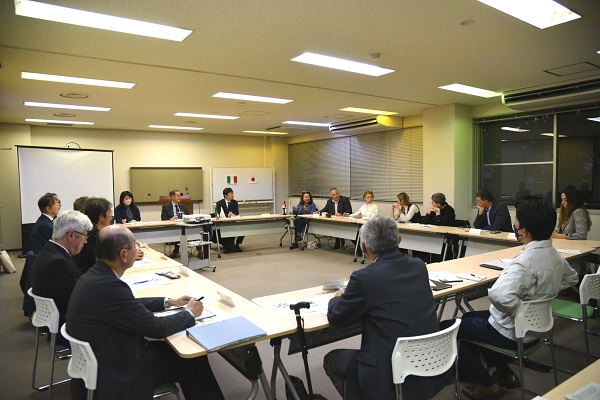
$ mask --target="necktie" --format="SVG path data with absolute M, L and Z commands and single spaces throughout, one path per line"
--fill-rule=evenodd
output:
M 486 209 L 487 219 L 488 225 L 491 225 L 489 213 L 490 213 L 490 209 L 488 209 L 490 208 Z
M 175 204 L 175 207 L 178 218 L 181 212 L 178 204 Z

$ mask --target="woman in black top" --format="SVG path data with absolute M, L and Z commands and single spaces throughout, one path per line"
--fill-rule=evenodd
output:
M 114 218 L 116 223 L 120 223 L 137 222 L 141 221 L 140 212 L 138 208 L 134 203 L 133 194 L 129 191 L 123 191 L 120 196 L 120 201 L 119 205 L 115 208 L 114 213 Z

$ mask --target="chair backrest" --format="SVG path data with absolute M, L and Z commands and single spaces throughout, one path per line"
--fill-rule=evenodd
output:
M 461 220 L 457 219 L 456 218 L 454 227 L 465 228 L 469 228 L 471 227 L 470 222 L 469 220 Z
M 95 390 L 97 383 L 97 373 L 98 365 L 97 360 L 89 343 L 87 342 L 76 339 L 67 333 L 66 324 L 63 324 L 61 328 L 61 333 L 70 343 L 72 357 L 69 362 L 68 369 L 68 374 L 73 378 L 83 379 L 85 383 L 86 388 L 90 390 Z
M 523 301 L 518 308 L 514 318 L 515 324 L 515 334 L 517 338 L 523 338 L 527 332 L 531 331 L 536 332 L 547 332 L 551 330 L 553 326 L 552 304 L 554 297 L 546 299 L 527 301 Z
M 37 327 L 41 327 L 43 326 L 48 327 L 49 331 L 54 334 L 58 333 L 59 327 L 59 312 L 53 299 L 39 296 L 34 294 L 31 287 L 27 292 L 34 299 L 36 306 L 36 310 L 33 316 L 32 321 L 33 325 Z
M 587 305 L 590 299 L 600 299 L 600 272 L 595 274 L 589 274 L 585 275 L 580 285 L 579 294 L 580 292 L 580 304 Z
M 397 339 L 392 355 L 392 364 L 393 380 L 394 384 L 399 384 L 403 383 L 406 377 L 410 375 L 422 376 L 426 377 L 439 375 L 451 368 L 457 357 L 457 335 L 461 320 L 456 318 L 455 323 L 450 327 L 438 332 L 425 335 L 410 337 L 401 337 Z

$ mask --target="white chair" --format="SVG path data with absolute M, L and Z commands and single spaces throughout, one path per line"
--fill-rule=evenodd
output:
M 392 355 L 392 363 L 393 381 L 396 386 L 396 394 L 398 400 L 402 399 L 402 384 L 409 375 L 428 377 L 440 375 L 450 369 L 457 360 L 458 354 L 456 339 L 461 320 L 457 318 L 452 326 L 441 331 L 425 335 L 409 337 L 401 337 L 397 339 Z M 456 391 L 458 389 L 458 378 L 455 382 Z
M 523 359 L 541 347 L 543 340 L 540 340 L 538 344 L 524 350 L 523 345 L 523 338 L 528 331 L 544 333 L 548 332 L 551 351 L 552 361 L 552 367 L 554 374 L 554 380 L 555 386 L 558 385 L 558 381 L 554 348 L 553 334 L 552 330 L 553 326 L 552 304 L 553 298 L 540 300 L 522 301 L 514 316 L 515 328 L 515 336 L 517 337 L 518 351 L 493 346 L 485 343 L 467 340 L 461 340 L 460 342 L 468 342 L 478 346 L 516 359 L 519 363 L 519 376 L 521 384 L 521 398 L 524 399 Z
M 70 342 L 72 351 L 72 357 L 69 363 L 68 370 L 69 376 L 76 379 L 83 379 L 88 390 L 87 399 L 92 400 L 94 392 L 97 386 L 97 377 L 98 363 L 90 344 L 87 342 L 76 339 L 67 333 L 66 323 L 61 326 L 61 334 Z M 158 398 L 170 394 L 174 394 L 179 400 L 179 390 L 175 384 L 164 384 L 154 389 L 154 393 L 153 398 Z
M 59 382 L 54 382 L 54 372 L 56 345 L 56 336 L 59 330 L 59 312 L 53 299 L 38 296 L 33 293 L 32 288 L 28 288 L 27 294 L 35 300 L 36 310 L 32 318 L 32 324 L 37 328 L 36 337 L 36 342 L 32 380 L 32 387 L 36 390 L 40 391 L 48 389 L 50 400 L 52 396 L 52 386 L 70 381 L 70 379 L 63 380 Z M 36 386 L 35 382 L 36 378 L 37 364 L 39 348 L 40 332 L 40 327 L 47 327 L 50 333 L 51 340 L 50 344 L 51 350 L 51 360 L 50 381 L 48 385 Z
M 588 363 L 590 362 L 589 335 L 600 336 L 600 334 L 596 332 L 591 332 L 588 327 L 588 302 L 592 299 L 600 300 L 600 274 L 589 274 L 584 276 L 580 286 L 580 302 L 582 309 L 584 328 L 584 333 L 587 357 L 588 359 Z M 596 308 L 596 313 L 598 313 L 598 308 Z M 596 358 L 597 355 L 593 354 Z

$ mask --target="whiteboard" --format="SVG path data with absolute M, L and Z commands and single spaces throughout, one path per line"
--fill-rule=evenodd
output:
M 273 168 L 268 167 L 266 168 L 229 168 L 213 167 L 211 173 L 212 201 L 215 203 L 223 198 L 223 189 L 229 187 L 233 189 L 236 201 L 274 201 L 273 176 Z
M 39 198 L 48 192 L 56 193 L 61 200 L 62 204 L 61 211 L 70 210 L 75 199 L 81 196 L 98 197 L 104 197 L 112 203 L 114 199 L 113 168 L 113 151 L 61 148 L 17 146 L 21 208 L 21 218 L 22 224 L 35 223 L 40 214 L 37 204 Z

